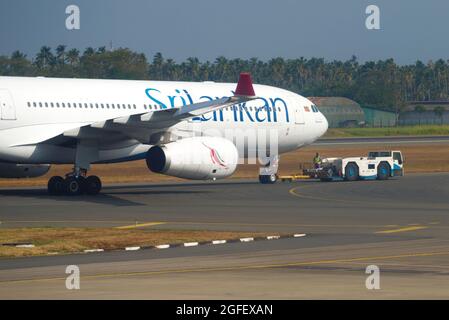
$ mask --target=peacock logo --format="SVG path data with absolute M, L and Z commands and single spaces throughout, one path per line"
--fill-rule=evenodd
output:
M 216 149 L 210 147 L 203 143 L 204 146 L 210 150 L 210 157 L 213 164 L 217 164 L 222 167 L 226 169 L 228 169 L 228 165 L 227 167 L 224 161 L 216 150 Z

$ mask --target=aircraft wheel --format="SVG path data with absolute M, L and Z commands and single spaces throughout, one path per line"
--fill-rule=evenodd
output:
M 101 191 L 102 185 L 101 180 L 96 176 L 90 176 L 86 179 L 85 184 L 85 192 L 89 195 L 96 195 Z
M 72 176 L 65 179 L 64 183 L 65 187 L 65 193 L 68 195 L 79 195 L 83 193 L 84 191 L 84 186 L 85 178 L 83 177 L 76 177 Z
M 61 195 L 64 191 L 64 180 L 62 177 L 58 176 L 54 176 L 49 179 L 47 187 L 48 193 L 51 195 Z

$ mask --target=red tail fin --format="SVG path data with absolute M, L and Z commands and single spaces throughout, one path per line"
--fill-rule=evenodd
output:
M 250 73 L 241 73 L 239 79 L 235 93 L 236 96 L 255 96 L 255 94 L 252 82 Z

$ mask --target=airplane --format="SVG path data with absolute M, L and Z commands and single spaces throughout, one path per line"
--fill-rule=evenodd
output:
M 86 174 L 93 163 L 114 163 L 144 159 L 152 172 L 188 179 L 203 180 L 214 180 L 231 176 L 242 159 L 260 159 L 259 181 L 264 184 L 276 183 L 280 154 L 297 149 L 312 143 L 327 131 L 328 123 L 325 117 L 311 101 L 293 92 L 271 86 L 253 84 L 250 73 L 241 73 L 237 84 L 233 83 L 161 81 L 107 80 L 93 79 L 72 79 L 37 77 L 0 77 L 0 177 L 5 178 L 39 177 L 47 173 L 53 164 L 73 164 L 73 170 L 64 176 L 52 176 L 48 182 L 48 193 L 52 195 L 96 195 L 102 190 L 101 178 Z

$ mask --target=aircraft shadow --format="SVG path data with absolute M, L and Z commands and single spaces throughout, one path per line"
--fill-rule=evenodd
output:
M 24 189 L 0 190 L 0 196 L 17 197 L 19 201 L 28 198 L 66 202 L 73 203 L 87 202 L 115 206 L 147 206 L 147 204 L 121 197 L 122 196 L 126 196 L 139 195 L 143 196 L 160 195 L 171 195 L 194 194 L 198 194 L 209 193 L 210 191 L 196 190 L 154 190 L 152 186 L 127 186 L 125 191 L 125 188 L 115 188 L 111 187 L 107 188 L 101 193 L 95 196 L 84 195 L 76 196 L 55 196 L 49 195 L 45 189 Z

